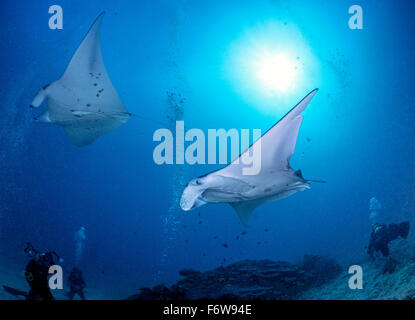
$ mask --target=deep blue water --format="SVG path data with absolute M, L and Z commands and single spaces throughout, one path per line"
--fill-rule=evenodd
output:
M 364 13 L 364 30 L 350 30 L 348 25 L 350 1 L 147 1 L 9 0 L 0 2 L 0 173 L 0 264 L 12 261 L 23 268 L 27 260 L 23 253 L 24 242 L 31 241 L 36 247 L 53 249 L 65 258 L 64 269 L 70 271 L 75 257 L 74 231 L 85 225 L 87 238 L 81 265 L 91 283 L 107 288 L 117 298 L 141 287 L 177 280 L 177 271 L 183 268 L 207 269 L 242 259 L 270 259 L 297 262 L 306 253 L 329 255 L 346 264 L 352 264 L 364 256 L 370 228 L 368 201 L 374 195 L 381 201 L 384 220 L 391 221 L 406 219 L 413 208 L 415 144 L 414 119 L 415 24 L 414 5 L 411 1 L 359 1 Z M 311 189 L 283 200 L 263 205 L 254 212 L 249 229 L 244 227 L 229 205 L 207 205 L 189 213 L 181 211 L 177 202 L 185 185 L 190 179 L 221 167 L 217 165 L 156 165 L 153 161 L 153 132 L 162 126 L 155 122 L 134 118 L 120 128 L 82 149 L 72 145 L 60 127 L 33 122 L 31 118 L 43 112 L 27 108 L 41 86 L 58 79 L 96 16 L 105 9 L 106 13 L 101 30 L 101 45 L 106 68 L 126 108 L 132 113 L 165 122 L 169 113 L 166 91 L 180 94 L 185 98 L 183 119 L 187 128 L 261 128 L 264 132 L 311 90 L 318 87 L 319 91 L 306 111 L 291 164 L 308 178 L 326 180 L 327 184 L 313 184 Z M 267 45 L 286 52 L 299 62 L 300 70 L 289 91 L 269 93 L 255 80 L 248 65 L 256 49 Z M 50 30 L 48 8 L 54 4 L 62 5 L 64 15 L 64 30 Z M 248 233 L 236 240 L 242 230 Z

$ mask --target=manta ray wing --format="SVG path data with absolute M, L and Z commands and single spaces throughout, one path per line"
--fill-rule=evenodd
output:
M 311 92 L 293 108 L 258 140 L 244 152 L 253 152 L 253 148 L 256 148 L 255 144 L 261 143 L 261 172 L 264 173 L 283 171 L 288 169 L 290 159 L 294 152 L 299 131 L 303 118 L 301 114 L 305 109 L 311 99 L 317 91 L 317 88 Z M 267 201 L 267 199 L 257 199 L 229 203 L 236 211 L 242 223 L 246 226 L 250 215 L 256 207 Z M 242 169 L 245 164 L 241 161 L 242 153 L 238 159 L 234 161 L 226 167 L 218 171 L 217 174 L 234 178 L 244 179 Z M 280 194 L 280 198 L 290 195 L 294 191 L 287 191 Z
M 260 158 L 261 164 L 261 173 L 266 173 L 270 171 L 286 170 L 289 166 L 289 161 L 294 152 L 299 131 L 303 118 L 301 114 L 305 109 L 312 98 L 319 89 L 315 89 L 304 98 L 281 119 L 265 133 L 237 158 L 224 168 L 216 173 L 226 176 L 233 177 L 241 177 L 243 173 L 242 169 L 247 167 L 242 158 L 244 154 L 248 152 L 252 154 L 260 143 L 261 156 Z
M 61 79 L 62 80 L 67 82 L 74 81 L 74 85 L 78 83 L 76 80 L 80 75 L 86 78 L 88 78 L 89 73 L 101 73 L 107 75 L 103 61 L 100 42 L 100 29 L 105 13 L 104 11 L 97 17 L 74 54 L 71 59 Z
M 44 121 L 54 123 L 63 127 L 70 140 L 77 146 L 83 146 L 91 143 L 101 136 L 116 129 L 126 122 L 131 115 L 127 111 L 110 80 L 103 62 L 100 41 L 100 28 L 105 13 L 103 12 L 97 18 L 76 51 L 61 78 L 50 85 L 43 88 L 32 102 L 32 106 L 37 107 L 47 98 L 48 104 L 48 112 L 39 118 Z

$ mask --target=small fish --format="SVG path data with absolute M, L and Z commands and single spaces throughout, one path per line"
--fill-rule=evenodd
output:
M 223 246 L 224 248 L 228 248 L 228 244 L 226 243 L 224 243 Z

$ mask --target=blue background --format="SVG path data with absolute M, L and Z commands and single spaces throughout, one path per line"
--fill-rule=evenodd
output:
M 384 220 L 395 221 L 412 216 L 414 185 L 414 83 L 415 33 L 414 7 L 412 1 L 359 1 L 364 13 L 364 30 L 350 30 L 348 25 L 350 1 L 82 1 L 75 0 L 43 1 L 18 0 L 0 2 L 0 240 L 0 264 L 23 267 L 27 260 L 22 251 L 25 242 L 30 241 L 37 247 L 55 250 L 65 258 L 64 269 L 70 270 L 74 257 L 74 233 L 83 224 L 86 228 L 87 240 L 82 262 L 88 285 L 107 290 L 109 297 L 120 298 L 133 293 L 140 287 L 178 280 L 177 271 L 183 268 L 207 269 L 242 259 L 271 259 L 298 262 L 305 253 L 327 254 L 347 265 L 364 257 L 370 229 L 368 199 L 374 195 L 382 202 Z M 261 128 L 264 132 L 313 88 L 321 88 L 306 111 L 292 162 L 293 169 L 302 169 L 305 178 L 326 180 L 327 184 L 313 184 L 312 189 L 283 200 L 261 206 L 254 213 L 250 228 L 243 227 L 229 205 L 208 205 L 187 213 L 180 210 L 177 203 L 185 184 L 192 178 L 220 167 L 213 165 L 184 165 L 158 166 L 153 161 L 153 134 L 160 124 L 135 118 L 119 129 L 82 148 L 73 147 L 60 127 L 32 122 L 32 118 L 43 112 L 27 108 L 40 87 L 59 78 L 95 17 L 104 9 L 106 13 L 101 30 L 102 51 L 107 70 L 126 107 L 130 112 L 165 122 L 168 110 L 166 92 L 176 92 L 185 97 L 184 118 L 186 128 Z M 246 71 L 238 69 L 237 55 L 258 38 L 265 42 L 293 41 L 293 47 L 308 48 L 310 52 L 295 52 L 299 57 L 312 56 L 302 67 L 307 74 L 292 91 L 276 96 L 264 96 Z M 54 4 L 62 5 L 64 15 L 64 30 L 50 30 L 48 8 Z M 284 26 L 277 33 L 287 38 L 272 38 L 272 24 Z M 244 230 L 246 235 L 236 238 Z

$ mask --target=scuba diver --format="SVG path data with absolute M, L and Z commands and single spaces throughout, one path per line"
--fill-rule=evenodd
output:
M 49 269 L 52 265 L 55 265 L 54 256 L 56 257 L 59 262 L 63 261 L 54 251 L 52 252 L 47 251 L 43 252 L 40 252 L 35 249 L 31 243 L 27 243 L 27 245 L 24 251 L 29 258 L 31 258 L 26 267 L 25 272 L 25 277 L 30 287 L 30 291 L 26 297 L 27 300 L 55 300 L 50 290 L 48 281 Z
M 81 299 L 85 300 L 84 292 L 83 291 L 86 286 L 86 284 L 83 278 L 82 273 L 80 269 L 76 267 L 74 267 L 70 274 L 68 279 L 70 286 L 70 290 L 66 295 L 71 301 L 75 295 L 76 294 L 78 294 Z
M 368 247 L 367 252 L 373 260 L 375 252 L 380 251 L 384 257 L 388 257 L 390 252 L 388 246 L 391 241 L 396 239 L 399 237 L 406 239 L 408 237 L 410 225 L 408 221 L 397 224 L 393 223 L 389 225 L 377 223 L 373 224 L 372 232 L 370 238 L 370 242 Z
M 30 287 L 29 293 L 4 285 L 3 284 L 3 289 L 7 292 L 15 296 L 21 296 L 28 300 L 55 300 L 50 290 L 48 278 L 49 272 L 49 268 L 54 265 L 55 265 L 54 258 L 62 264 L 63 259 L 57 255 L 55 251 L 49 252 L 51 251 L 40 252 L 34 248 L 31 243 L 27 243 L 24 252 L 30 259 L 25 269 L 25 278 Z
M 25 273 L 25 277 L 30 287 L 29 293 L 25 294 L 19 294 L 24 296 L 28 300 L 55 300 L 50 290 L 48 281 L 49 269 L 54 263 L 54 256 L 60 264 L 64 260 L 55 253 L 57 252 L 44 251 L 46 252 L 40 252 L 35 249 L 31 243 L 27 243 L 26 247 L 24 250 L 25 254 L 31 259 L 26 266 Z M 15 290 L 15 295 L 21 291 Z M 7 290 L 13 294 L 13 290 Z

